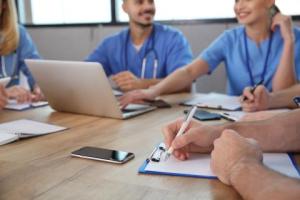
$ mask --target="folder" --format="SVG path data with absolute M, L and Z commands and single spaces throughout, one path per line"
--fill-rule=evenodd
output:
M 189 177 L 202 178 L 213 179 L 217 178 L 211 170 L 210 167 L 210 154 L 191 153 L 189 159 L 185 161 L 180 161 L 172 156 L 166 161 L 162 160 L 162 156 L 165 150 L 165 146 L 162 142 L 158 147 L 157 146 L 149 157 L 142 165 L 139 169 L 138 172 L 142 174 L 152 174 L 161 175 L 180 176 Z M 268 167 L 278 172 L 291 177 L 300 179 L 300 171 L 297 166 L 295 161 L 291 155 L 284 153 L 263 153 L 264 160 L 264 164 Z

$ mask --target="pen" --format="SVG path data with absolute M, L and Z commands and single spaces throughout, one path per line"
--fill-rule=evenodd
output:
M 258 86 L 262 84 L 263 82 L 263 81 L 262 79 L 259 83 L 255 84 L 255 86 L 251 88 L 250 92 L 252 93 L 250 94 L 253 94 Z M 245 95 L 242 101 L 246 101 L 248 99 Z
M 180 128 L 177 134 L 176 133 L 176 137 L 177 137 L 183 134 L 190 123 L 197 109 L 197 106 L 193 106 L 189 113 L 187 114 L 186 115 L 185 119 Z M 165 160 L 164 158 L 165 162 L 170 156 L 173 152 L 174 150 L 175 149 L 171 146 L 167 151 L 165 155 Z

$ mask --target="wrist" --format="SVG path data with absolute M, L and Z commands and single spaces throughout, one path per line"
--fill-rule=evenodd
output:
M 246 158 L 243 158 L 238 161 L 237 162 L 230 170 L 228 179 L 231 186 L 232 185 L 234 187 L 240 184 L 239 182 L 244 179 L 245 179 L 245 176 L 250 175 L 251 177 L 251 171 L 257 171 L 256 169 L 259 167 L 261 167 L 261 163 L 258 160 Z

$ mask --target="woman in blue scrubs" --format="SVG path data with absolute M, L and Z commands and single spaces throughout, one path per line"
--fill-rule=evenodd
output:
M 221 62 L 225 63 L 227 73 L 228 81 L 227 91 L 229 95 L 241 95 L 247 86 L 253 87 L 259 83 L 263 85 L 271 91 L 276 91 L 287 88 L 296 83 L 295 69 L 300 70 L 300 54 L 298 53 L 300 49 L 300 30 L 293 27 L 290 18 L 279 13 L 275 13 L 276 9 L 275 0 L 236 0 L 234 9 L 238 22 L 243 25 L 226 31 L 222 34 L 190 64 L 176 71 L 162 82 L 147 90 L 137 90 L 127 94 L 121 98 L 121 102 L 124 106 L 130 102 L 136 102 L 145 99 L 151 99 L 162 94 L 176 92 L 187 85 L 200 76 L 207 74 L 212 73 Z
M 123 10 L 129 15 L 129 28 L 105 39 L 88 57 L 86 61 L 98 62 L 102 64 L 107 76 L 112 76 L 112 79 L 121 90 L 126 91 L 137 89 L 147 88 L 158 83 L 164 78 L 179 68 L 191 62 L 192 58 L 191 48 L 182 33 L 177 30 L 167 26 L 158 24 L 153 22 L 156 9 L 154 1 L 144 0 L 123 0 Z
M 6 91 L 8 99 L 15 99 L 20 103 L 24 102 L 35 101 L 39 100 L 43 97 L 39 87 L 36 84 L 29 70 L 25 64 L 24 59 L 36 59 L 40 58 L 36 48 L 28 33 L 26 32 L 25 28 L 17 24 L 17 17 L 15 5 L 15 1 L 11 0 L 2 0 L 0 5 L 1 9 L 1 26 L 0 24 L 1 34 L 0 49 L 1 61 L 0 59 L 1 65 L 0 74 L 1 78 L 8 77 L 12 78 L 7 87 Z M 25 86 L 20 86 L 20 81 L 24 82 Z M 24 77 L 22 81 L 20 78 L 20 75 Z M 29 86 L 26 89 L 26 83 Z

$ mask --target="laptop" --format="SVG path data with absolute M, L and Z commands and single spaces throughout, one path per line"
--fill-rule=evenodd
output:
M 38 60 L 26 59 L 25 62 L 29 68 L 52 108 L 58 111 L 75 113 L 120 119 L 126 119 L 156 109 L 156 107 L 138 104 L 130 104 L 123 110 L 120 108 L 119 103 L 113 92 L 108 79 L 100 63 L 92 62 L 61 61 L 49 60 Z

